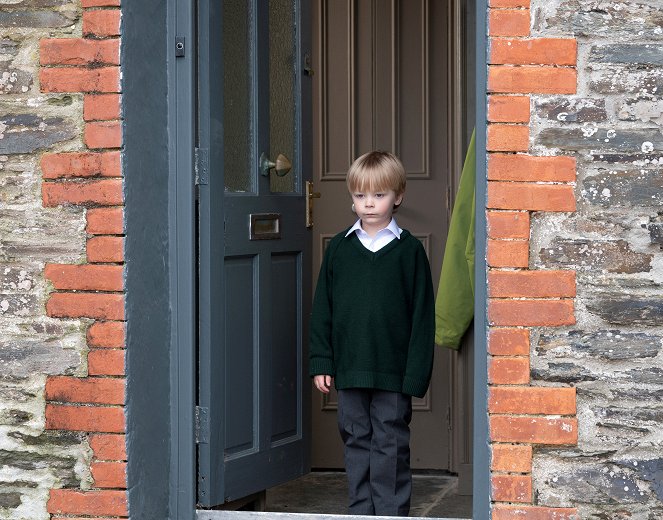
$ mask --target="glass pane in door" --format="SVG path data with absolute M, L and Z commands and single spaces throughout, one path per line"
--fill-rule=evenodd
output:
M 280 154 L 285 155 L 293 164 L 291 171 L 281 178 L 274 173 L 270 174 L 270 191 L 277 193 L 285 193 L 297 191 L 296 177 L 300 174 L 296 146 L 296 109 L 297 105 L 295 101 L 297 80 L 296 69 L 297 60 L 296 45 L 295 0 L 269 0 L 269 74 L 270 92 L 269 97 L 270 119 L 270 157 L 274 160 Z
M 223 78 L 224 164 L 225 192 L 255 192 L 255 170 L 253 144 L 251 81 L 252 63 L 251 43 L 250 39 L 252 14 L 251 9 L 252 2 L 234 1 L 224 1 L 222 5 L 223 21 L 223 63 L 224 71 Z

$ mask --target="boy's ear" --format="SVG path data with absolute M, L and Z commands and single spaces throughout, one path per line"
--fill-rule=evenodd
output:
M 401 205 L 403 199 L 403 195 L 402 193 L 398 195 L 397 195 L 394 203 L 394 207 L 397 207 Z

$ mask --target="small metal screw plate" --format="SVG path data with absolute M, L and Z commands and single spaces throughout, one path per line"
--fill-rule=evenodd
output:
M 175 56 L 178 57 L 184 57 L 185 55 L 185 38 L 183 37 L 176 37 L 175 40 Z

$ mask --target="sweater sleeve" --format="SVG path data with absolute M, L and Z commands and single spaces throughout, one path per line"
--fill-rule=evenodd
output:
M 332 286 L 331 251 L 335 248 L 333 240 L 327 248 L 323 259 L 318 278 L 313 302 L 310 326 L 309 367 L 309 373 L 311 377 L 317 375 L 335 375 L 335 369 L 333 359 L 333 351 L 331 339 L 332 335 L 332 301 L 331 294 Z
M 435 311 L 434 292 L 429 264 L 424 248 L 419 244 L 417 251 L 412 307 L 412 327 L 405 374 L 403 381 L 402 393 L 418 397 L 423 397 L 429 385 L 433 364 L 435 328 Z

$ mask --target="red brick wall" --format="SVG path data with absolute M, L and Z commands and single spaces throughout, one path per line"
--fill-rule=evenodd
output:
M 49 316 L 59 318 L 89 318 L 91 323 L 87 332 L 87 377 L 50 376 L 46 384 L 46 429 L 86 432 L 93 455 L 90 470 L 93 481 L 93 489 L 52 489 L 47 508 L 53 519 L 88 517 L 127 517 L 126 480 L 125 421 L 123 405 L 125 401 L 124 358 L 125 337 L 123 279 L 123 199 L 120 149 L 122 142 L 120 114 L 120 0 L 82 0 L 83 13 L 82 38 L 47 38 L 40 41 L 40 89 L 46 93 L 66 92 L 83 94 L 83 110 L 81 119 L 85 149 L 77 152 L 47 153 L 41 157 L 43 206 L 78 205 L 87 208 L 87 263 L 80 265 L 47 264 L 44 274 L 54 287 L 45 309 Z
M 532 460 L 539 445 L 576 445 L 578 437 L 575 387 L 535 387 L 530 384 L 530 328 L 571 325 L 575 323 L 574 300 L 576 293 L 575 270 L 529 270 L 530 216 L 532 212 L 573 212 L 575 208 L 574 183 L 576 176 L 574 159 L 570 157 L 536 157 L 528 154 L 530 146 L 530 94 L 573 94 L 576 90 L 576 67 L 577 44 L 575 39 L 530 38 L 531 13 L 529 0 L 489 0 L 488 132 L 487 137 L 488 161 L 487 247 L 488 279 L 489 426 L 492 451 L 491 470 L 493 520 L 510 519 L 568 519 L 578 517 L 574 508 L 558 508 L 537 504 L 532 483 Z

